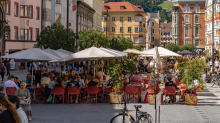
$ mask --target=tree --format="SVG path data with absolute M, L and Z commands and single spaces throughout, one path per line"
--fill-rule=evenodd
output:
M 118 36 L 117 37 L 113 37 L 111 41 L 110 48 L 121 51 L 125 50 L 129 48 L 133 48 L 133 43 L 131 39 L 130 41 L 130 39 Z
M 168 43 L 166 46 L 166 49 L 170 50 L 174 52 L 178 52 L 179 50 L 179 46 L 176 44 L 172 43 Z
M 49 48 L 56 50 L 62 48 L 69 51 L 74 51 L 75 47 L 76 34 L 70 29 L 64 29 L 64 26 L 59 23 L 55 23 L 51 26 L 44 27 L 40 34 L 37 38 L 38 44 L 36 44 L 40 47 Z
M 180 51 L 187 50 L 192 52 L 192 44 L 188 44 L 186 45 L 181 45 L 180 47 Z M 196 49 L 196 46 L 197 45 L 193 44 L 193 53 Z
M 142 50 L 141 46 L 137 45 L 133 47 L 135 49 L 141 51 Z
M 82 50 L 93 46 L 100 47 L 105 47 L 105 48 L 110 46 L 111 38 L 105 36 L 103 32 L 97 29 L 98 30 L 91 29 L 89 30 L 84 30 L 80 32 L 79 33 L 77 41 L 78 46 L 79 44 L 80 50 Z

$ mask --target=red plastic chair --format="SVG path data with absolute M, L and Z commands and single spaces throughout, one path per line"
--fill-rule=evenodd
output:
M 135 102 L 135 94 L 138 94 L 138 100 L 139 98 L 139 93 L 137 91 L 135 86 L 126 86 L 126 96 L 128 96 L 129 94 L 129 99 L 131 94 L 133 94 L 134 98 L 134 104 Z M 126 98 L 128 99 L 128 97 Z M 127 100 L 127 101 L 128 101 L 129 100 Z
M 166 95 L 173 95 L 174 97 L 174 104 L 175 102 L 175 93 L 176 89 L 175 86 L 166 86 L 163 91 L 165 95 L 165 105 L 166 103 Z
M 107 88 L 103 89 L 103 95 L 107 95 L 106 97 L 108 102 L 108 97 L 110 96 L 107 96 L 112 92 L 114 92 L 113 88 Z
M 54 90 L 54 95 L 53 104 L 56 103 L 56 95 L 59 96 L 57 95 L 62 95 L 63 97 L 63 103 L 64 105 L 64 101 L 65 89 L 62 87 L 55 87 L 53 88 Z
M 99 89 L 95 86 L 88 86 L 88 89 L 87 94 L 88 92 L 87 99 L 87 104 L 88 102 L 88 98 L 90 94 L 92 94 L 96 95 L 96 104 L 97 102 L 97 96 L 99 92 Z M 91 99 L 92 95 L 90 98 L 90 103 L 91 101 Z
M 7 87 L 6 90 L 6 95 L 9 96 L 13 96 L 16 90 L 16 87 Z
M 80 89 L 76 86 L 72 86 L 74 87 L 68 87 L 68 105 L 69 103 L 69 96 L 72 95 L 77 95 L 77 97 L 76 98 L 78 104 L 78 98 L 80 95 L 80 104 L 81 102 L 81 98 Z

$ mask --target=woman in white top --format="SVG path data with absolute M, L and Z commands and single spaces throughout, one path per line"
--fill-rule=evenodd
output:
M 219 62 L 217 58 L 215 61 L 215 67 L 217 70 L 218 73 L 219 66 Z

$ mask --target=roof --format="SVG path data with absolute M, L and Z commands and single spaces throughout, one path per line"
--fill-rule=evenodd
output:
M 172 22 L 167 23 L 163 22 L 160 22 L 161 31 L 162 30 L 172 30 L 171 26 L 172 28 Z
M 85 6 L 89 9 L 93 11 L 93 12 L 97 12 L 95 10 L 86 3 L 82 1 L 77 1 L 77 4 L 81 4 Z
M 149 14 L 151 18 L 160 18 L 159 13 L 157 12 L 147 12 L 147 14 Z
M 107 3 L 103 3 L 102 6 L 102 12 L 106 12 L 107 11 L 104 6 L 107 5 L 109 6 L 108 12 L 139 12 L 143 13 L 145 12 L 141 9 L 140 9 L 136 6 L 128 2 L 109 2 Z M 121 10 L 120 8 L 121 6 L 125 6 L 125 9 Z

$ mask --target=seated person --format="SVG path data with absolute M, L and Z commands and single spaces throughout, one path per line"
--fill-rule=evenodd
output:
M 74 74 L 72 69 L 70 69 L 70 71 L 67 75 L 67 77 L 74 76 L 76 75 Z
M 71 87 L 75 86 L 80 87 L 79 82 L 78 84 L 77 80 L 75 76 L 71 76 L 73 77 L 70 77 L 70 82 L 68 82 L 67 86 L 68 87 L 66 88 Z
M 67 85 L 69 81 L 70 82 L 68 79 L 68 76 L 64 76 L 63 81 L 64 85 Z
M 105 86 L 103 87 L 107 86 L 108 82 L 109 83 L 107 79 L 106 80 L 106 75 L 103 75 L 103 76 L 102 80 L 101 78 L 99 83 L 101 86 Z
M 20 86 L 20 82 L 17 76 L 15 76 L 14 79 L 14 81 L 19 88 Z
M 100 78 L 102 78 L 103 74 L 104 76 L 104 71 L 103 73 L 101 67 L 97 73 L 97 76 Z
M 12 79 L 11 76 L 6 77 L 8 78 L 8 80 L 4 82 L 4 89 L 5 91 L 7 87 L 16 87 L 14 88 L 18 89 L 18 87 L 15 82 L 10 79 Z
M 174 82 L 172 80 L 173 76 L 171 75 L 169 75 L 165 78 L 168 80 L 165 84 L 165 86 L 175 86 Z
M 80 87 L 79 83 L 78 83 L 76 78 L 74 77 L 76 76 L 71 76 L 70 78 L 70 82 L 68 82 L 67 87 L 67 88 L 70 87 L 77 86 L 79 88 Z M 70 103 L 73 103 L 73 95 L 70 95 Z M 78 103 L 78 100 L 75 100 L 75 103 Z
M 87 74 L 83 74 L 83 76 L 82 81 L 85 83 L 83 84 L 88 84 L 88 79 L 86 75 Z
M 91 81 L 87 84 L 90 86 L 97 86 L 98 88 L 98 82 L 96 82 L 94 77 L 93 76 L 89 77 L 91 78 Z
M 27 77 L 26 81 L 27 85 L 31 85 L 32 80 L 31 75 L 32 74 L 27 74 L 27 75 L 26 79 Z
M 80 87 L 84 87 L 85 85 L 84 81 L 80 78 L 82 77 L 80 76 L 77 77 L 77 82 L 79 83 Z
M 136 82 L 141 82 L 142 80 L 143 79 L 139 76 L 139 72 L 137 72 L 139 71 L 135 72 L 135 76 L 134 74 L 131 80 L 131 81 Z
M 47 73 L 44 73 L 43 77 L 41 79 L 41 85 L 45 86 L 44 87 L 49 85 L 51 81 L 51 79 L 49 78 Z
M 0 95 L 7 96 L 2 92 L 4 91 L 4 87 L 2 86 L 0 86 Z
M 57 82 L 57 78 L 58 77 L 54 76 L 51 82 L 48 87 L 50 90 L 53 89 L 54 86 Z
M 53 85 L 55 86 L 53 87 L 61 87 L 65 88 L 65 87 L 62 81 L 61 77 L 58 77 L 57 79 L 57 83 Z M 58 99 L 61 101 L 63 97 L 62 95 L 58 95 Z
M 148 92 L 151 93 L 156 93 L 156 95 L 159 91 L 159 86 L 157 85 L 159 85 L 157 81 L 155 80 L 151 80 L 150 82 L 149 80 L 147 87 L 146 85 L 146 89 L 148 89 Z

